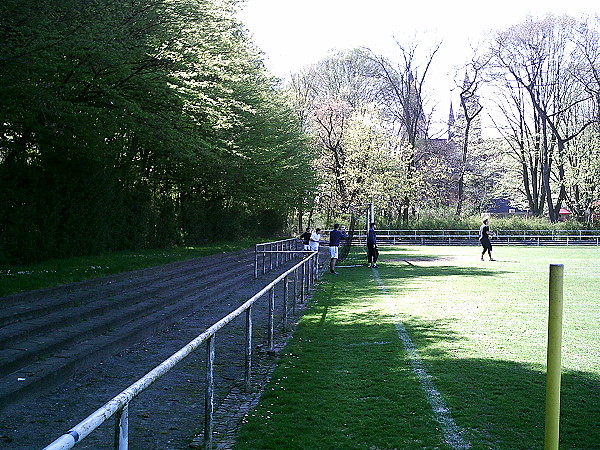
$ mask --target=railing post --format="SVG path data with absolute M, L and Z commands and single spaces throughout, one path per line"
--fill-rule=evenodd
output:
M 275 300 L 274 293 L 274 287 L 269 290 L 269 303 L 268 308 L 269 312 L 268 319 L 268 346 L 271 351 L 274 346 L 274 304 Z
M 246 310 L 246 325 L 245 348 L 245 383 L 247 391 L 251 390 L 250 389 L 251 374 L 252 356 L 252 305 Z
M 550 264 L 549 293 L 549 310 L 548 333 L 547 364 L 546 396 L 545 431 L 544 450 L 559 449 L 559 436 L 560 399 L 561 377 L 561 352 L 562 330 L 563 300 L 563 278 L 564 266 L 561 264 Z
M 269 270 L 271 271 L 273 268 L 273 243 L 269 243 Z
M 128 404 L 123 407 L 123 409 L 116 414 L 115 419 L 115 430 L 114 439 L 115 437 L 114 446 L 115 450 L 128 450 Z
M 206 342 L 207 348 L 206 375 L 205 402 L 204 438 L 204 446 L 205 450 L 210 450 L 213 448 L 214 402 L 214 359 L 215 355 L 214 344 L 215 335 L 211 335 Z
M 293 302 L 292 306 L 294 316 L 296 313 L 296 303 L 298 295 L 297 285 L 298 283 L 298 270 L 297 267 L 294 271 L 294 281 L 293 298 Z
M 284 331 L 287 331 L 288 327 L 288 297 L 289 291 L 288 280 L 288 276 L 286 275 L 284 279 L 283 294 L 283 327 Z
M 255 247 L 255 255 L 254 274 L 254 278 L 257 279 L 258 277 L 258 244 L 256 244 Z
M 306 272 L 305 263 L 303 263 L 301 267 L 301 280 L 300 299 L 300 303 L 304 303 L 305 293 L 305 276 Z
M 264 243 L 262 246 L 263 250 L 262 251 L 262 273 L 263 275 L 266 274 L 266 254 L 265 249 L 266 251 L 266 246 Z

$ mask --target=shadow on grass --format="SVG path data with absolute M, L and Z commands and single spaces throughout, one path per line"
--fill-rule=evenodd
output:
M 274 375 L 282 386 L 277 398 L 266 395 L 267 410 L 278 416 L 280 407 L 284 409 L 295 429 L 280 432 L 300 439 L 296 433 L 310 433 L 315 416 L 323 419 L 313 437 L 302 436 L 301 444 L 285 448 L 309 448 L 302 446 L 309 444 L 314 448 L 363 448 L 359 442 L 370 442 L 378 448 L 445 448 L 439 427 L 395 329 L 387 320 L 375 322 L 367 311 L 347 316 L 305 322 L 298 330 L 298 340 L 289 348 L 295 359 L 283 362 L 287 369 Z M 403 323 L 419 352 L 427 372 L 443 399 L 457 425 L 464 430 L 463 438 L 479 449 L 530 449 L 544 447 L 545 372 L 518 362 L 488 358 L 462 358 L 458 355 L 427 348 L 439 342 L 460 341 L 464 338 L 452 331 L 449 324 L 442 321 L 424 321 L 409 319 Z M 578 372 L 565 372 L 562 377 L 561 448 L 576 449 L 600 449 L 600 428 L 596 425 L 600 414 L 600 381 L 597 374 Z M 320 318 L 325 310 L 335 315 L 338 304 L 333 301 L 314 312 Z M 336 440 L 338 447 L 330 447 L 322 441 L 324 435 Z M 298 398 L 287 398 L 284 392 L 298 390 Z M 310 424 L 305 431 L 301 424 Z
M 297 424 L 309 419 L 296 414 L 296 405 L 313 417 L 326 417 L 326 424 L 320 424 L 319 435 L 335 436 L 342 448 L 364 448 L 358 442 L 369 442 L 383 448 L 445 448 L 431 409 L 414 374 L 407 355 L 393 326 L 398 317 L 381 309 L 372 299 L 379 295 L 373 288 L 374 280 L 365 280 L 363 270 L 345 272 L 337 278 L 325 279 L 323 287 L 324 295 L 319 295 L 298 331 L 299 340 L 293 348 L 294 356 L 304 363 L 302 375 L 318 369 L 317 392 L 313 392 L 310 386 L 304 386 L 301 407 L 288 398 L 286 408 L 294 416 L 291 422 Z M 464 438 L 476 449 L 527 449 L 543 447 L 546 373 L 537 367 L 509 360 L 495 359 L 493 354 L 486 358 L 460 358 L 460 343 L 466 338 L 454 331 L 452 319 L 428 320 L 408 316 L 401 320 L 420 353 L 427 371 L 457 424 L 465 430 Z M 562 376 L 562 391 L 560 437 L 561 448 L 576 449 L 600 449 L 600 376 L 596 373 L 565 371 Z M 392 284 L 395 277 L 401 290 L 405 278 L 456 276 L 492 276 L 502 272 L 477 267 L 443 266 L 407 266 L 385 268 L 385 280 Z M 309 406 L 305 403 L 310 395 L 316 395 L 320 401 Z M 316 435 L 310 443 L 317 448 L 323 444 Z M 454 350 L 448 351 L 442 347 L 449 342 L 455 342 Z M 286 372 L 292 383 L 302 383 Z M 386 405 L 379 410 L 375 403 Z
M 251 414 L 247 426 L 243 427 L 236 448 L 282 448 L 293 449 L 316 448 L 449 448 L 443 441 L 442 432 L 414 371 L 407 353 L 392 324 L 360 309 L 369 309 L 366 301 L 357 306 L 358 314 L 350 314 L 332 297 L 328 297 L 307 314 L 315 319 L 303 321 L 297 330 L 272 378 L 274 386 L 266 391 L 256 412 Z M 403 323 L 420 353 L 425 368 L 456 424 L 464 430 L 462 437 L 476 449 L 525 449 L 542 448 L 544 439 L 545 373 L 526 364 L 490 358 L 461 358 L 456 354 L 428 351 L 428 345 L 450 340 L 459 341 L 463 338 L 451 330 L 447 322 L 410 319 Z M 563 374 L 560 443 L 564 449 L 600 449 L 600 428 L 596 425 L 600 414 L 600 380 L 597 374 L 567 371 Z M 322 320 L 324 310 L 329 312 L 327 320 Z
M 452 332 L 443 321 L 425 321 L 411 319 L 404 321 L 404 326 L 419 350 L 428 371 L 450 410 L 457 424 L 467 430 L 475 448 L 524 449 L 543 447 L 544 429 L 546 372 L 518 362 L 488 358 L 461 358 L 457 355 L 451 355 L 436 348 L 432 350 L 427 347 L 435 347 L 436 342 L 460 341 L 461 337 Z M 578 449 L 600 449 L 600 429 L 597 425 L 600 414 L 600 380 L 597 374 L 583 372 L 567 371 L 562 374 L 560 434 L 561 448 Z
M 393 279 L 399 279 L 421 277 L 429 277 L 458 276 L 472 277 L 481 276 L 495 276 L 508 272 L 504 271 L 477 267 L 467 267 L 456 265 L 449 265 L 423 266 L 412 264 L 405 265 L 387 268 L 382 269 L 387 271 L 385 274 L 386 280 Z

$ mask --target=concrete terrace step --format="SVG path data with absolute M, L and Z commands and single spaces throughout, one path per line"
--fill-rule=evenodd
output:
M 222 270 L 217 267 L 202 267 L 202 258 L 196 258 L 188 261 L 171 263 L 167 265 L 105 277 L 89 280 L 68 285 L 32 291 L 5 297 L 1 299 L 3 308 L 0 312 L 0 326 L 21 320 L 47 314 L 60 309 L 67 305 L 78 306 L 95 300 L 99 297 L 106 298 L 120 293 L 125 290 L 132 292 L 147 286 L 149 276 L 161 281 L 193 274 L 197 276 L 200 270 L 202 276 L 208 276 Z M 254 253 L 247 250 L 243 252 L 236 252 L 223 257 L 221 264 L 226 265 L 230 262 L 243 263 L 250 262 Z
M 119 328 L 108 330 L 87 340 L 80 341 L 53 354 L 0 378 L 0 412 L 22 401 L 32 395 L 43 392 L 64 382 L 66 378 L 71 377 L 96 364 L 103 359 L 116 353 L 163 329 L 178 319 L 208 305 L 204 303 L 200 304 L 196 296 L 191 296 L 185 299 Z M 223 291 L 219 285 L 210 290 L 217 292 Z M 235 284 L 244 284 L 244 280 L 238 279 Z
M 156 292 L 154 297 L 138 297 L 118 305 L 106 300 L 101 307 L 90 311 L 90 317 L 81 315 L 74 321 L 68 319 L 73 315 L 68 311 L 63 314 L 60 321 L 50 319 L 47 323 L 46 330 L 43 335 L 31 336 L 24 336 L 24 339 L 0 350 L 0 376 L 5 375 L 23 366 L 44 358 L 58 350 L 96 336 L 116 327 L 122 327 L 143 318 L 154 311 L 159 311 L 168 307 L 184 298 L 198 298 L 200 290 L 202 294 L 202 303 L 209 292 L 218 293 L 219 289 L 226 288 L 235 283 L 237 279 L 247 273 L 248 267 L 234 270 L 233 277 L 217 284 L 213 283 L 207 285 L 189 284 L 178 287 L 170 287 L 169 291 Z M 162 292 L 165 295 L 156 296 Z
M 209 277 L 223 270 L 223 268 L 208 271 L 199 276 L 197 271 L 187 273 L 180 277 L 172 277 L 168 280 L 158 279 L 154 282 L 137 283 L 130 289 L 120 285 L 121 292 L 119 301 L 115 300 L 116 293 L 111 285 L 110 290 L 99 290 L 95 292 L 84 292 L 67 302 L 60 302 L 50 313 L 47 308 L 41 308 L 31 307 L 32 316 L 27 319 L 5 325 L 0 330 L 0 350 L 26 339 L 58 328 L 71 327 L 74 322 L 79 322 L 114 311 L 117 312 L 129 307 L 133 304 L 142 302 L 146 303 L 155 298 L 160 298 L 162 292 L 169 295 L 179 287 L 193 285 L 198 289 L 205 288 L 216 282 Z M 250 258 L 243 260 L 237 260 L 231 274 L 244 274 L 252 268 Z M 18 314 L 18 308 L 11 307 L 3 314 L 8 314 L 11 310 Z M 80 297 L 87 297 L 87 301 Z M 0 356 L 0 367 L 2 359 Z
M 17 296 L 23 302 L 32 304 L 31 311 L 37 311 L 27 320 L 23 319 L 4 326 L 0 332 L 0 411 L 6 410 L 36 394 L 46 391 L 85 369 L 170 325 L 185 316 L 206 307 L 211 303 L 225 299 L 228 292 L 253 280 L 254 253 L 248 250 L 223 257 L 218 264 L 209 265 L 201 258 L 190 263 L 176 263 L 165 268 L 155 268 L 90 282 L 76 283 L 77 287 L 67 286 L 61 296 L 59 287 L 11 297 L 8 303 L 12 311 L 19 312 Z M 57 305 L 51 314 L 43 303 L 53 303 Z M 143 287 L 147 282 L 150 275 L 150 288 Z M 145 278 L 144 283 L 137 278 Z M 217 277 L 221 273 L 226 276 Z

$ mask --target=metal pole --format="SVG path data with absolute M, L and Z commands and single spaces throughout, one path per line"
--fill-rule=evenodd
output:
M 304 303 L 305 291 L 305 275 L 306 271 L 305 266 L 305 262 L 301 267 L 301 280 L 300 299 L 300 303 Z
M 115 417 L 115 439 L 114 446 L 115 450 L 128 450 L 128 404 L 126 404 L 121 411 L 118 412 Z
M 296 302 L 298 294 L 297 291 L 298 274 L 298 270 L 297 267 L 294 271 L 294 280 L 293 297 L 293 301 L 292 306 L 294 316 L 296 313 Z
M 268 321 L 268 346 L 271 351 L 274 346 L 274 288 L 271 288 L 269 295 L 269 303 L 268 308 L 269 312 Z
M 258 243 L 255 247 L 255 255 L 254 274 L 254 278 L 257 279 L 258 277 Z
M 246 389 L 249 390 L 250 388 L 251 373 L 252 355 L 252 305 L 246 310 L 246 337 L 245 360 L 245 379 Z
M 560 389 L 561 385 L 561 351 L 562 329 L 563 301 L 563 278 L 564 266 L 561 264 L 552 264 L 550 267 L 549 290 L 549 311 L 548 334 L 547 363 L 546 396 L 545 431 L 544 450 L 557 450 L 559 446 Z
M 288 298 L 289 290 L 288 281 L 288 277 L 287 275 L 284 279 L 283 294 L 283 327 L 284 331 L 287 331 L 288 327 Z
M 214 344 L 214 334 L 208 338 L 207 343 L 206 381 L 205 402 L 204 444 L 204 448 L 207 450 L 211 450 L 213 447 L 213 429 L 214 421 L 213 423 L 214 407 L 214 359 L 215 355 Z

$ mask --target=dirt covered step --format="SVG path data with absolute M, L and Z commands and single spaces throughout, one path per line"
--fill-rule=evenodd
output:
M 253 262 L 254 253 L 248 250 L 225 256 L 220 261 L 219 266 L 206 266 L 203 257 L 140 270 L 117 275 L 104 277 L 52 288 L 42 289 L 0 298 L 3 307 L 0 313 L 0 326 L 46 315 L 69 306 L 78 307 L 102 298 L 120 295 L 124 291 L 132 292 L 151 285 L 153 281 L 161 282 L 195 276 L 209 276 L 228 266 L 247 265 Z
M 60 322 L 51 322 L 57 326 L 50 327 L 42 334 L 31 336 L 0 349 L 0 376 L 6 375 L 24 366 L 46 358 L 50 355 L 84 340 L 89 339 L 148 316 L 153 312 L 168 308 L 173 304 L 190 297 L 200 299 L 198 305 L 205 303 L 208 296 L 217 294 L 222 290 L 236 284 L 238 279 L 247 278 L 248 269 L 238 265 L 235 269 L 228 271 L 227 277 L 223 281 L 198 279 L 195 283 L 179 284 L 172 286 L 168 285 L 162 290 L 154 292 L 152 297 L 136 298 L 136 302 L 124 302 L 117 304 L 106 301 L 107 306 L 102 309 L 102 313 L 93 315 L 88 318 L 79 318 L 75 321 L 73 316 L 67 313 L 64 320 Z
M 30 364 L 22 367 L 0 378 L 0 412 L 34 395 L 44 392 L 64 382 L 69 378 L 101 361 L 101 360 L 119 352 L 169 326 L 178 320 L 222 298 L 225 291 L 247 284 L 248 280 L 242 276 L 241 278 L 232 278 L 226 283 L 204 291 L 201 303 L 197 295 L 191 295 L 158 311 L 149 314 L 124 326 L 111 329 L 88 340 L 81 341 L 74 345 L 57 351 Z
M 228 276 L 235 276 L 246 274 L 250 269 L 248 261 L 237 261 L 231 270 L 230 266 L 208 270 L 201 275 L 196 271 L 186 271 L 185 275 L 149 281 L 136 285 L 136 289 L 126 289 L 119 294 L 112 291 L 98 290 L 90 294 L 94 299 L 82 304 L 77 300 L 64 303 L 60 309 L 56 309 L 52 313 L 42 314 L 35 317 L 5 325 L 0 330 L 0 350 L 9 347 L 32 337 L 66 327 L 72 328 L 74 322 L 79 322 L 92 319 L 99 316 L 110 314 L 114 310 L 122 310 L 136 303 L 145 303 L 150 299 L 162 296 L 165 292 L 169 295 L 187 286 L 194 286 L 198 289 L 205 289 L 218 281 L 209 277 L 226 269 Z M 0 355 L 0 365 L 3 360 Z M 86 295 L 85 291 L 80 295 Z

